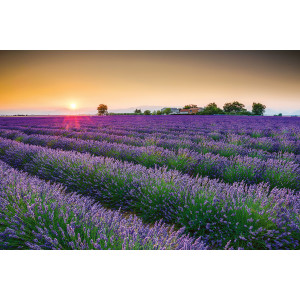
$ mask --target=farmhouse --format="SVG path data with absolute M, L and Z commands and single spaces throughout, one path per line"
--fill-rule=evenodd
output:
M 203 108 L 195 107 L 197 108 L 182 109 L 180 109 L 179 113 L 182 114 L 197 114 L 195 113 L 199 112 L 203 110 Z

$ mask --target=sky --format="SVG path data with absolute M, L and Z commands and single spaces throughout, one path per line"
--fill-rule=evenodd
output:
M 201 108 L 211 102 L 215 102 L 221 107 L 227 102 L 238 101 L 244 103 L 249 110 L 253 102 L 259 102 L 267 105 L 267 113 L 300 114 L 300 51 L 0 51 L 0 114 L 95 114 L 98 104 L 102 103 L 108 105 L 108 110 L 112 112 L 132 112 L 135 108 L 154 109 L 165 107 L 182 107 L 186 104 L 196 104 Z

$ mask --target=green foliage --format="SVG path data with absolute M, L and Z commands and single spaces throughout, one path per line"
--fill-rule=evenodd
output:
M 257 178 L 257 170 L 254 165 L 249 166 L 248 164 L 247 166 L 240 162 L 231 165 L 227 167 L 223 175 L 224 180 L 232 184 L 237 181 L 241 181 L 244 180 L 245 182 L 254 184 L 260 182 Z
M 252 105 L 252 113 L 255 115 L 263 115 L 265 111 L 266 107 L 266 106 L 260 103 L 255 103 L 255 101 Z
M 237 113 L 246 112 L 245 105 L 241 103 L 237 102 L 239 101 L 235 101 L 231 103 L 225 103 L 223 107 L 224 112 L 227 113 L 235 113 L 235 114 Z
M 209 104 L 205 107 L 203 111 L 197 113 L 197 114 L 202 115 L 211 115 L 220 114 L 224 114 L 223 110 L 218 107 L 216 103 L 211 103 Z
M 162 113 L 159 109 L 157 112 L 157 115 L 161 115 Z
M 16 136 L 15 141 L 20 142 L 22 142 L 24 138 L 21 136 L 18 137 L 17 138 Z
M 167 114 L 168 115 L 172 112 L 171 108 L 166 108 L 160 112 L 163 114 Z
M 186 105 L 183 107 L 184 109 L 197 108 L 197 105 L 193 104 L 188 104 L 190 105 Z
M 271 187 L 282 188 L 299 189 L 299 175 L 297 174 L 298 170 L 298 164 L 295 164 L 291 166 L 290 165 L 287 161 L 282 160 L 277 163 L 277 164 L 272 166 L 272 168 L 270 168 L 266 169 L 264 176 L 264 180 L 269 182 Z
M 144 115 L 151 115 L 151 111 L 149 110 L 145 110 L 144 113 Z
M 142 113 L 141 109 L 135 109 L 134 113 L 137 114 L 142 114 Z

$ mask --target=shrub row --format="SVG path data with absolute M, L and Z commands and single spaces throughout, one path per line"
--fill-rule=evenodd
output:
M 128 249 L 132 250 L 139 249 L 174 249 L 179 250 L 192 249 L 203 250 L 208 248 L 199 240 L 195 240 L 182 234 L 183 229 L 176 231 L 165 224 L 159 222 L 150 227 L 143 224 L 139 218 L 131 215 L 125 218 L 120 212 L 107 210 L 89 198 L 81 196 L 75 193 L 66 193 L 64 187 L 59 184 L 51 184 L 35 177 L 30 177 L 26 173 L 15 170 L 0 161 L 0 249 L 78 249 L 82 250 L 89 249 Z
M 48 128 L 37 128 L 18 126 L 10 126 L 3 129 L 12 129 L 21 131 L 27 134 L 32 134 L 53 135 L 90 140 L 105 141 L 136 146 L 146 146 L 153 145 L 176 151 L 180 148 L 185 148 L 202 153 L 212 152 L 212 153 L 227 157 L 236 155 L 256 157 L 263 159 L 273 158 L 274 159 L 284 159 L 295 160 L 295 153 L 300 153 L 300 141 L 284 139 L 280 141 L 268 138 L 261 138 L 257 139 L 246 136 L 242 136 L 235 134 L 230 134 L 222 138 L 218 133 L 210 132 L 205 135 L 198 133 L 193 135 L 178 133 L 161 134 L 157 133 L 141 136 L 137 133 L 132 133 L 128 132 L 123 134 L 118 135 L 116 130 L 101 130 L 87 131 L 83 128 L 76 130 L 68 130 Z
M 245 181 L 248 184 L 253 184 L 261 182 L 268 182 L 271 187 L 288 188 L 300 190 L 300 166 L 292 161 L 271 159 L 266 160 L 244 156 L 235 156 L 228 158 L 210 153 L 202 154 L 186 149 L 180 149 L 176 152 L 159 147 L 154 146 L 144 147 L 138 147 L 115 143 L 92 141 L 87 141 L 69 138 L 57 137 L 42 135 L 28 135 L 12 131 L 7 131 L 1 130 L 0 135 L 4 137 L 14 139 L 21 142 L 66 150 L 72 150 L 85 153 L 86 152 L 99 156 L 113 157 L 120 160 L 133 162 L 147 167 L 164 166 L 170 169 L 175 169 L 194 176 L 198 175 L 207 176 L 211 178 L 219 178 L 229 183 Z
M 120 208 L 137 213 L 145 222 L 154 222 L 162 219 L 168 223 L 174 224 L 179 228 L 183 227 L 195 237 L 203 236 L 204 242 L 215 248 L 231 247 L 235 249 L 299 249 L 299 194 L 287 189 L 274 189 L 270 191 L 268 185 L 264 183 L 248 186 L 243 183 L 235 183 L 231 185 L 201 177 L 193 178 L 174 170 L 168 171 L 164 168 L 148 169 L 140 165 L 135 165 L 127 162 L 123 163 L 112 158 L 94 157 L 88 154 L 55 150 L 25 144 L 0 138 L 0 155 L 7 163 L 37 175 L 42 178 L 62 183 L 69 189 L 90 196 L 114 208 Z

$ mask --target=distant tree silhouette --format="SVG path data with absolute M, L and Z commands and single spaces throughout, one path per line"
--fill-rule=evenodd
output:
M 151 115 L 151 111 L 149 110 L 145 110 L 144 113 L 144 115 Z
M 168 115 L 172 112 L 171 108 L 166 108 L 160 112 L 163 114 L 167 114 Z
M 203 110 L 197 114 L 206 115 L 223 114 L 224 114 L 223 110 L 218 107 L 216 103 L 212 102 L 214 103 L 209 103 Z
M 263 115 L 265 111 L 266 107 L 266 106 L 260 103 L 253 103 L 252 106 L 252 114 L 257 115 Z
M 197 108 L 197 105 L 193 104 L 188 104 L 190 105 L 186 105 L 183 107 L 184 109 Z
M 137 114 L 142 114 L 142 113 L 141 109 L 135 109 L 134 113 Z
M 100 104 L 97 109 L 99 117 L 100 116 L 106 114 L 107 114 L 107 109 L 108 109 L 107 105 L 103 104 Z
M 237 102 L 239 101 L 235 101 L 231 103 L 225 103 L 223 107 L 224 112 L 227 113 L 239 113 L 244 112 L 246 111 L 245 106 L 244 104 Z

